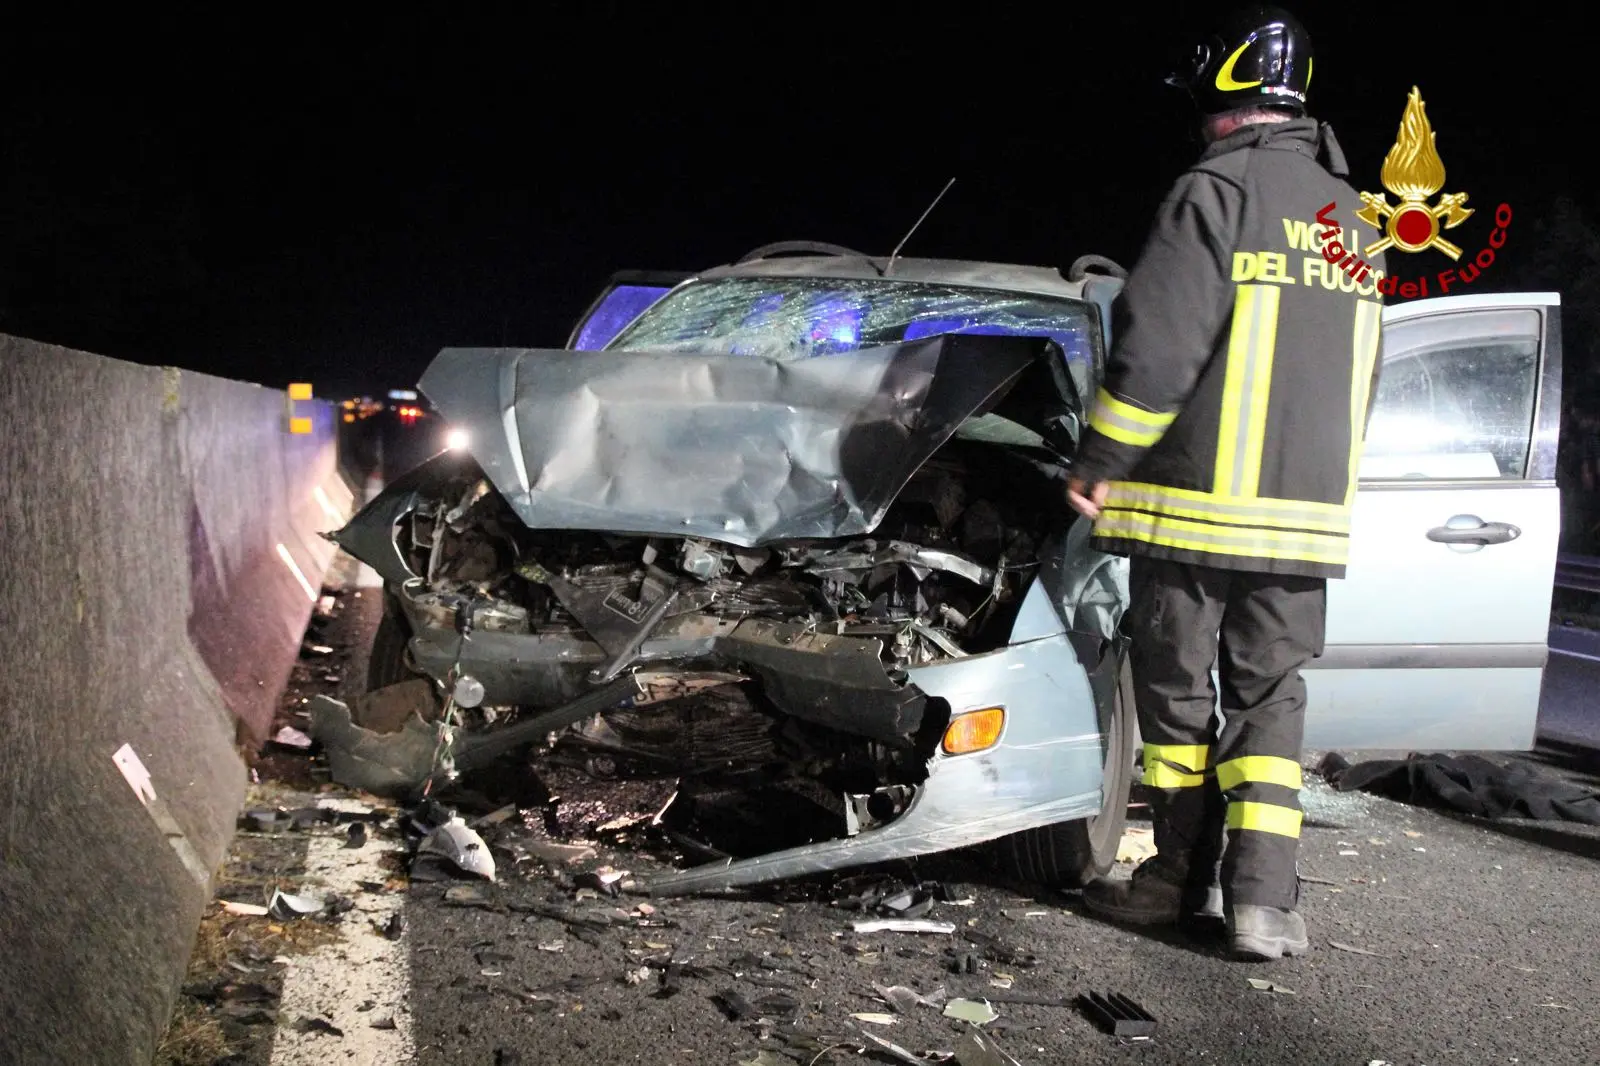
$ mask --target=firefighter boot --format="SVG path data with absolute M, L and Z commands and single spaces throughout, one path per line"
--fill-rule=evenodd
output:
M 1138 925 L 1181 925 L 1197 931 L 1207 931 L 1223 925 L 1223 899 L 1220 883 L 1220 860 L 1224 836 L 1217 805 L 1200 789 L 1186 789 L 1173 793 L 1155 793 L 1151 799 L 1157 855 L 1138 866 L 1129 880 L 1102 878 L 1086 886 L 1082 895 L 1087 910 L 1109 920 Z
M 1309 941 L 1304 919 L 1295 911 L 1263 906 L 1235 905 L 1228 909 L 1227 927 L 1233 953 L 1236 957 L 1257 961 L 1267 961 L 1306 954 L 1309 949 Z

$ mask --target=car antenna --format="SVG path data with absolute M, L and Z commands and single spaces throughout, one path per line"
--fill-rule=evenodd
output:
M 882 276 L 887 276 L 892 270 L 893 265 L 901 250 L 955 182 L 956 178 L 953 176 L 894 249 L 890 256 Z

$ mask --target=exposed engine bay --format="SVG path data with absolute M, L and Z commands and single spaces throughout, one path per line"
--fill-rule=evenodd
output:
M 450 655 L 406 664 L 430 675 L 467 734 L 502 729 L 632 672 L 639 685 L 636 698 L 555 731 L 547 756 L 576 762 L 599 776 L 652 774 L 696 777 L 725 788 L 791 778 L 830 797 L 916 783 L 949 714 L 906 684 L 908 669 L 1004 647 L 1025 592 L 1038 571 L 1040 547 L 1063 520 L 1050 470 L 1025 453 L 990 444 L 954 439 L 912 476 L 870 538 L 796 540 L 747 549 L 706 540 L 528 529 L 470 461 L 423 496 L 394 531 L 415 579 L 397 597 L 411 629 L 460 632 Z M 523 647 L 524 668 L 488 684 L 471 647 L 488 637 Z M 549 652 L 527 664 L 528 650 L 539 644 Z

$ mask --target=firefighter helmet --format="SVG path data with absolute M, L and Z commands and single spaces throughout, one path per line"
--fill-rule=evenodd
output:
M 1309 34 L 1293 15 L 1277 7 L 1255 7 L 1236 12 L 1215 32 L 1196 44 L 1177 70 L 1166 79 L 1168 84 L 1186 89 L 1203 115 L 1213 115 L 1248 106 L 1268 106 L 1304 115 L 1312 68 L 1313 53 Z

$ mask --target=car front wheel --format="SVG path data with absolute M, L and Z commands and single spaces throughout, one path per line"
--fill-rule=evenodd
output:
M 1136 726 L 1130 668 L 1123 662 L 1110 719 L 1106 732 L 1102 806 L 1095 815 L 1021 831 L 996 841 L 996 856 L 1003 873 L 1016 880 L 1061 889 L 1076 889 L 1107 873 L 1115 862 L 1126 824 L 1128 804 L 1134 769 Z

